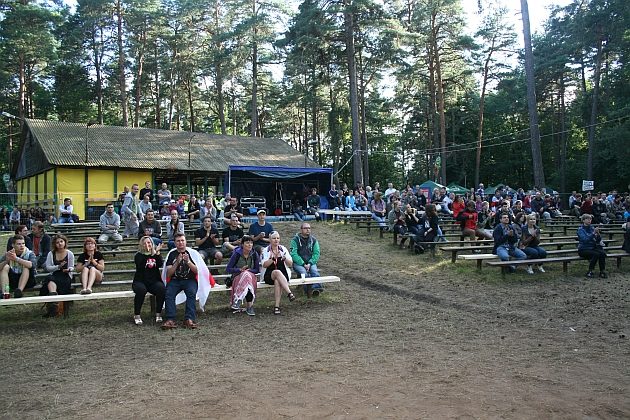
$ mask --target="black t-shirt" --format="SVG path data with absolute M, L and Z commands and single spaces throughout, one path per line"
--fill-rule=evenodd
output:
M 176 269 L 171 279 L 180 280 L 196 280 L 196 275 L 190 268 L 186 262 L 182 259 Z M 169 266 L 176 264 L 176 260 L 179 254 L 179 253 L 176 249 L 169 254 L 166 265 L 167 270 Z M 189 256 L 190 261 L 194 264 L 194 262 L 188 251 L 186 252 Z
M 136 269 L 134 277 L 134 281 L 144 281 L 148 283 L 159 282 L 161 281 L 160 269 L 163 264 L 163 260 L 161 254 L 152 255 L 148 255 L 140 253 L 137 253 L 134 258 Z
M 225 217 L 232 211 L 233 211 L 237 213 L 243 213 L 242 209 L 239 205 L 235 205 L 229 204 L 224 208 L 224 214 L 226 215 Z
M 159 222 L 155 219 L 150 225 L 145 219 L 140 223 L 138 233 L 138 237 L 141 238 L 145 235 L 158 238 L 161 237 L 161 226 Z
M 143 200 L 144 196 L 147 194 L 149 194 L 149 201 L 152 202 L 153 202 L 154 196 L 153 190 L 149 188 L 142 188 L 139 193 L 139 200 Z
M 79 256 L 77 260 L 78 263 L 81 263 L 85 265 L 85 262 L 89 260 L 89 258 L 86 253 L 82 252 Z M 97 261 L 104 260 L 104 258 L 101 252 L 99 251 L 95 251 L 94 254 L 94 260 Z M 88 263 L 87 267 L 91 267 L 93 265 L 89 264 Z
M 229 242 L 234 242 L 242 238 L 244 235 L 243 229 L 239 227 L 238 228 L 234 230 L 230 227 L 228 227 L 223 229 L 222 237 L 224 241 L 226 239 L 224 238 L 229 238 Z
M 211 248 L 216 247 L 211 237 L 208 237 L 200 246 L 199 244 L 199 249 L 207 249 Z M 195 231 L 195 239 L 203 239 L 206 235 L 207 231 L 203 226 Z M 219 236 L 218 230 L 214 224 L 212 224 L 210 230 L 210 235 L 215 234 L 217 239 Z
M 199 212 L 200 210 L 200 206 L 199 201 L 195 201 L 194 205 L 192 202 L 189 202 L 188 205 L 188 209 L 187 213 L 189 214 L 195 212 L 195 211 Z M 198 219 L 199 217 L 199 213 L 197 213 L 193 215 L 193 219 Z

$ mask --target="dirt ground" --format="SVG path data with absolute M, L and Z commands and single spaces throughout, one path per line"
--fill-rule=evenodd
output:
M 165 332 L 148 322 L 140 328 L 131 323 L 132 301 L 77 303 L 69 319 L 41 319 L 39 307 L 0 309 L 0 352 L 4 357 L 0 383 L 0 417 L 10 419 L 49 418 L 326 418 L 371 419 L 496 418 L 555 419 L 630 418 L 630 297 L 629 268 L 612 269 L 607 280 L 585 280 L 584 267 L 577 263 L 569 276 L 563 277 L 560 266 L 548 267 L 548 273 L 529 276 L 523 272 L 502 279 L 491 269 L 477 274 L 473 264 L 413 255 L 372 234 L 339 224 L 312 223 L 322 247 L 321 273 L 341 276 L 342 282 L 329 285 L 321 297 L 309 300 L 300 291 L 297 302 L 282 301 L 283 316 L 272 315 L 271 290 L 259 292 L 256 318 L 226 312 L 227 297 L 213 294 L 207 311 L 199 316 L 200 329 Z M 297 224 L 278 224 L 284 245 L 297 230 Z

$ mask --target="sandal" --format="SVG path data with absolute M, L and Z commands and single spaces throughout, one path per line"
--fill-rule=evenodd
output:
M 294 294 L 292 293 L 290 293 L 287 295 L 290 302 L 293 302 L 296 298 Z
M 274 307 L 274 310 L 273 311 L 274 315 L 279 315 L 281 314 L 280 307 Z

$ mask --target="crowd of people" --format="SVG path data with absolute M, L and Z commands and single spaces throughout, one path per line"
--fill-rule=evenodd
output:
M 23 224 L 24 218 L 6 218 L 16 234 L 8 240 L 6 253 L 0 259 L 0 283 L 4 298 L 21 298 L 24 290 L 35 287 L 35 273 L 39 270 L 47 273 L 40 290 L 41 295 L 71 294 L 73 273 L 80 273 L 81 294 L 91 294 L 94 285 L 103 279 L 105 259 L 98 247 L 119 246 L 125 236 L 139 239 L 132 288 L 134 292 L 134 323 L 143 324 L 140 314 L 146 294 L 156 295 L 157 308 L 165 308 L 164 318 L 160 310 L 155 317 L 165 330 L 175 328 L 175 303 L 187 302 L 183 327 L 197 328 L 195 301 L 206 302 L 208 285 L 215 282 L 207 264 L 218 264 L 228 258 L 226 272 L 230 275 L 225 284 L 231 288 L 230 309 L 255 316 L 254 304 L 259 274 L 263 282 L 274 286 L 274 314 L 280 314 L 283 294 L 291 301 L 296 298 L 289 286 L 292 271 L 303 277 L 318 277 L 319 243 L 312 234 L 310 223 L 304 220 L 305 212 L 320 220 L 321 197 L 314 187 L 304 199 L 294 194 L 291 205 L 292 211 L 301 222 L 300 231 L 292 238 L 288 247 L 280 245 L 280 235 L 266 219 L 266 209 L 257 209 L 257 219 L 245 233 L 242 221 L 244 215 L 237 198 L 227 194 L 218 203 L 211 194 L 200 201 L 192 195 L 188 201 L 174 200 L 165 183 L 154 194 L 148 181 L 142 190 L 136 183 L 121 198 L 121 211 L 116 213 L 114 203 L 108 203 L 100 217 L 100 234 L 97 238 L 85 237 L 82 251 L 77 257 L 68 248 L 68 238 L 62 234 L 50 237 L 42 220 L 29 218 L 29 225 Z M 359 184 L 353 191 L 344 184 L 339 191 L 334 183 L 325 198 L 329 208 L 351 211 L 368 211 L 382 228 L 412 238 L 416 252 L 423 252 L 424 245 L 443 239 L 439 215 L 449 215 L 460 227 L 462 237 L 472 240 L 493 239 L 493 252 L 502 260 L 536 260 L 537 264 L 528 265 L 526 272 L 545 271 L 541 260 L 546 257 L 546 250 L 541 246 L 539 221 L 561 216 L 563 208 L 557 197 L 537 191 L 528 192 L 503 188 L 486 197 L 483 185 L 462 195 L 450 193 L 444 188 L 435 188 L 430 195 L 419 187 L 408 186 L 400 191 L 390 183 L 382 192 L 378 182 L 373 188 Z M 579 255 L 590 262 L 587 277 L 593 277 L 594 266 L 599 265 L 599 277 L 606 278 L 606 256 L 599 225 L 614 221 L 625 221 L 626 232 L 623 249 L 630 253 L 630 197 L 613 192 L 584 195 L 573 192 L 566 212 L 580 217 L 582 222 L 577 230 Z M 59 223 L 74 223 L 71 199 L 65 199 L 60 208 Z M 186 238 L 184 220 L 199 227 L 194 231 L 194 248 L 189 246 Z M 321 284 L 304 286 L 307 297 L 316 296 L 323 290 Z M 165 220 L 166 229 L 161 228 L 160 217 Z M 164 248 L 169 249 L 165 258 L 160 255 Z M 124 231 L 120 233 L 122 216 Z
M 289 248 L 280 244 L 280 235 L 266 219 L 266 209 L 258 209 L 256 222 L 251 223 L 246 234 L 242 221 L 243 213 L 234 196 L 229 198 L 221 214 L 224 227 L 219 234 L 217 212 L 205 211 L 194 234 L 194 248 L 189 246 L 178 211 L 174 211 L 167 222 L 166 237 L 162 235 L 163 230 L 152 208 L 139 210 L 138 185 L 133 185 L 126 197 L 122 210 L 125 226 L 124 234 L 119 233 L 121 217 L 114 209 L 113 203 L 108 203 L 100 219 L 100 234 L 97 239 L 88 236 L 83 243 L 83 251 L 77 258 L 68 248 L 68 238 L 62 234 L 48 235 L 42 222 L 33 222 L 31 234 L 25 225 L 19 225 L 7 245 L 7 251 L 0 259 L 0 281 L 4 298 L 22 298 L 24 290 L 36 286 L 35 275 L 38 269 L 49 274 L 45 277 L 40 289 L 40 295 L 71 294 L 73 273 L 80 273 L 81 294 L 91 294 L 94 285 L 103 279 L 105 260 L 98 246 L 120 245 L 125 237 L 138 237 L 138 250 L 134 258 L 135 270 L 132 289 L 135 293 L 134 306 L 134 321 L 138 326 L 143 324 L 140 314 L 147 292 L 155 295 L 158 312 L 155 319 L 166 329 L 176 328 L 174 304 L 186 302 L 183 327 L 197 328 L 195 305 L 197 298 L 203 308 L 210 284 L 215 283 L 207 264 L 219 264 L 228 257 L 226 286 L 231 287 L 230 309 L 255 317 L 254 305 L 259 274 L 262 282 L 274 286 L 274 314 L 281 315 L 281 299 L 284 294 L 290 302 L 296 299 L 289 286 L 292 270 L 304 277 L 318 277 L 319 243 L 312 233 L 309 222 L 302 222 L 299 232 L 291 239 Z M 304 288 L 307 297 L 318 296 L 323 290 L 322 284 L 308 284 Z M 56 314 L 55 306 L 50 304 L 48 316 Z M 165 247 L 170 248 L 165 257 L 160 256 Z

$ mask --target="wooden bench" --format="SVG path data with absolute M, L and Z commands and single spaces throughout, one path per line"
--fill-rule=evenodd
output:
M 384 231 L 388 228 L 380 226 L 379 222 L 372 220 L 369 221 L 357 221 L 356 224 L 356 228 L 359 229 L 363 229 L 363 228 L 367 229 L 367 232 L 370 233 L 372 228 L 373 229 L 379 229 L 379 236 L 380 238 L 384 238 Z
M 502 276 L 504 276 L 509 266 L 515 266 L 535 264 L 563 263 L 563 271 L 566 275 L 568 271 L 568 264 L 574 261 L 587 261 L 578 255 L 570 255 L 572 256 L 557 257 L 541 259 L 502 261 L 490 261 L 486 262 L 486 265 L 496 267 L 500 267 Z M 613 253 L 607 255 L 607 259 L 615 259 L 617 268 L 619 268 L 621 264 L 621 259 L 630 256 L 630 254 L 623 252 Z
M 476 261 L 477 265 L 477 270 L 482 271 L 482 262 L 490 260 L 498 260 L 498 256 L 495 254 L 483 253 L 481 254 L 462 254 L 458 255 L 457 259 L 467 261 Z M 560 250 L 550 250 L 546 252 L 548 256 L 564 255 L 577 253 L 577 249 L 562 249 Z M 621 250 L 621 245 L 604 248 L 606 251 Z
M 8 306 L 62 302 L 69 302 L 112 299 L 132 298 L 136 295 L 132 290 L 126 291 L 98 292 L 87 295 L 75 294 L 47 296 L 28 296 L 16 299 L 4 299 L 0 300 L 0 307 L 4 306 Z M 298 286 L 311 284 L 324 283 L 339 282 L 340 278 L 336 276 L 321 276 L 323 277 L 298 278 L 289 280 L 289 286 Z M 231 290 L 224 285 L 216 285 L 210 289 L 210 292 L 225 292 Z M 274 286 L 259 282 L 257 286 L 258 289 L 274 288 Z M 67 305 L 64 305 L 64 316 L 68 316 Z
M 135 274 L 135 269 L 119 269 L 117 270 L 106 270 L 102 273 L 104 278 L 114 275 L 127 274 Z M 227 266 L 227 264 L 222 264 L 216 265 L 210 264 L 206 266 L 211 270 L 225 269 Z M 35 278 L 44 278 L 50 275 L 50 273 L 45 272 L 41 273 L 35 274 Z M 74 271 L 76 272 L 72 272 L 73 277 L 81 276 L 79 275 L 82 273 Z M 216 278 L 216 275 L 213 276 Z
M 351 220 L 357 218 L 371 218 L 372 213 L 369 211 L 354 211 L 340 210 L 324 209 L 320 209 L 318 212 L 321 214 L 325 215 L 342 217 L 345 223 L 347 223 L 349 218 Z

